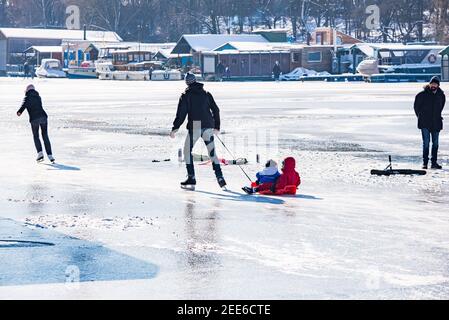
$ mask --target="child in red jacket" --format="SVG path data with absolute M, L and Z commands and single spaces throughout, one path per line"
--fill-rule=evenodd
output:
M 264 194 L 287 195 L 292 194 L 296 194 L 297 188 L 301 185 L 301 180 L 300 176 L 296 171 L 296 160 L 290 156 L 283 161 L 282 173 L 275 183 L 264 183 L 257 186 L 243 188 L 244 191 L 249 194 L 259 193 Z
M 288 157 L 290 158 L 285 159 L 283 163 L 282 174 L 278 180 L 273 187 L 272 192 L 274 188 L 274 193 L 287 194 L 289 193 L 289 189 L 288 191 L 287 188 L 294 186 L 296 187 L 295 191 L 301 185 L 301 180 L 300 176 L 296 170 L 296 160 L 292 157 Z

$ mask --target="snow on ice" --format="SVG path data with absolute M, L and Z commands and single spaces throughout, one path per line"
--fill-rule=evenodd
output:
M 222 110 L 224 140 L 238 156 L 251 160 L 245 168 L 252 176 L 260 167 L 255 158 L 280 160 L 289 155 L 296 157 L 303 184 L 297 197 L 249 197 L 239 189 L 248 183 L 238 167 L 228 166 L 223 170 L 230 189 L 227 193 L 218 188 L 210 166 L 197 166 L 198 192 L 181 191 L 178 184 L 185 176 L 185 168 L 176 161 L 183 136 L 174 142 L 167 138 L 184 83 L 122 82 L 51 80 L 34 80 L 50 116 L 49 125 L 57 165 L 37 164 L 28 120 L 15 115 L 27 84 L 25 80 L 0 78 L 0 133 L 2 137 L 2 155 L 0 170 L 0 298 L 70 298 L 249 299 L 353 298 L 364 299 L 378 298 L 449 299 L 449 233 L 448 196 L 449 170 L 431 171 L 425 177 L 372 177 L 369 170 L 384 168 L 391 153 L 395 166 L 414 169 L 420 166 L 421 140 L 413 110 L 413 99 L 423 84 L 303 83 L 206 83 Z M 449 165 L 449 136 L 445 130 L 441 137 L 441 161 L 446 169 Z M 67 283 L 67 269 L 81 281 L 74 287 Z M 278 142 L 273 148 L 267 148 L 263 130 L 270 130 L 269 143 Z M 225 150 L 218 145 L 219 156 L 229 158 Z M 199 144 L 197 153 L 206 153 Z M 171 162 L 151 162 L 172 158 Z M 26 244 L 48 243 L 52 246 Z

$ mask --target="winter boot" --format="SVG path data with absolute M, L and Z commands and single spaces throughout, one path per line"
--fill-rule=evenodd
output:
M 44 156 L 43 152 L 39 152 L 37 157 L 36 160 L 38 162 L 42 162 L 44 160 Z
M 254 188 L 249 187 L 245 187 L 241 189 L 243 190 L 243 191 L 249 195 L 252 195 L 256 193 L 254 189 Z
M 48 158 L 50 162 L 55 163 L 55 159 L 52 155 L 48 155 Z
M 428 164 L 426 163 L 424 163 L 422 167 L 423 170 L 428 170 Z
M 441 170 L 442 168 L 442 166 L 435 162 L 436 163 L 432 163 L 432 167 L 431 167 L 432 169 Z

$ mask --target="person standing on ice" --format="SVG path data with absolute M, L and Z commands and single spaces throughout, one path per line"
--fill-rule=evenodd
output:
M 30 65 L 28 61 L 25 61 L 23 68 L 24 72 L 24 79 L 26 79 L 30 77 L 30 73 L 31 69 Z
M 416 97 L 414 105 L 415 112 L 418 119 L 418 128 L 422 131 L 423 147 L 423 169 L 428 170 L 429 158 L 430 141 L 432 138 L 431 169 L 443 169 L 438 163 L 439 136 L 440 132 L 443 128 L 443 121 L 442 114 L 446 101 L 445 93 L 440 89 L 440 81 L 438 77 L 433 77 L 428 85 Z
M 280 80 L 280 76 L 282 72 L 281 69 L 279 62 L 280 61 L 276 61 L 276 62 L 273 68 L 273 73 L 275 81 L 279 81 Z
M 208 92 L 204 90 L 204 85 L 197 82 L 194 74 L 188 73 L 185 78 L 188 87 L 185 92 L 181 95 L 178 106 L 177 113 L 170 136 L 173 140 L 188 116 L 188 122 L 187 126 L 188 134 L 185 142 L 184 151 L 184 155 L 186 163 L 188 178 L 186 181 L 181 183 L 181 187 L 194 189 L 196 185 L 196 180 L 193 155 L 192 154 L 193 149 L 197 141 L 201 138 L 206 144 L 217 180 L 221 188 L 225 188 L 227 185 L 222 172 L 220 162 L 216 154 L 214 136 L 214 134 L 220 134 L 220 111 L 212 95 Z
M 25 92 L 25 97 L 22 104 L 22 107 L 18 111 L 16 115 L 20 117 L 25 110 L 26 109 L 29 115 L 35 145 L 38 155 L 36 161 L 41 163 L 44 159 L 44 156 L 41 142 L 39 136 L 39 129 L 41 130 L 46 152 L 49 160 L 55 163 L 55 159 L 52 154 L 52 150 L 50 140 L 48 134 L 48 116 L 44 110 L 42 106 L 42 101 L 40 96 L 33 85 L 28 85 Z

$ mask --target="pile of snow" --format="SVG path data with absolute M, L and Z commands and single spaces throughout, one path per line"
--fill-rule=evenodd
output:
M 330 73 L 326 72 L 319 72 L 301 67 L 300 67 L 287 74 L 281 75 L 280 78 L 281 81 L 298 81 L 302 78 L 300 77 L 315 76 L 327 76 L 331 75 Z

